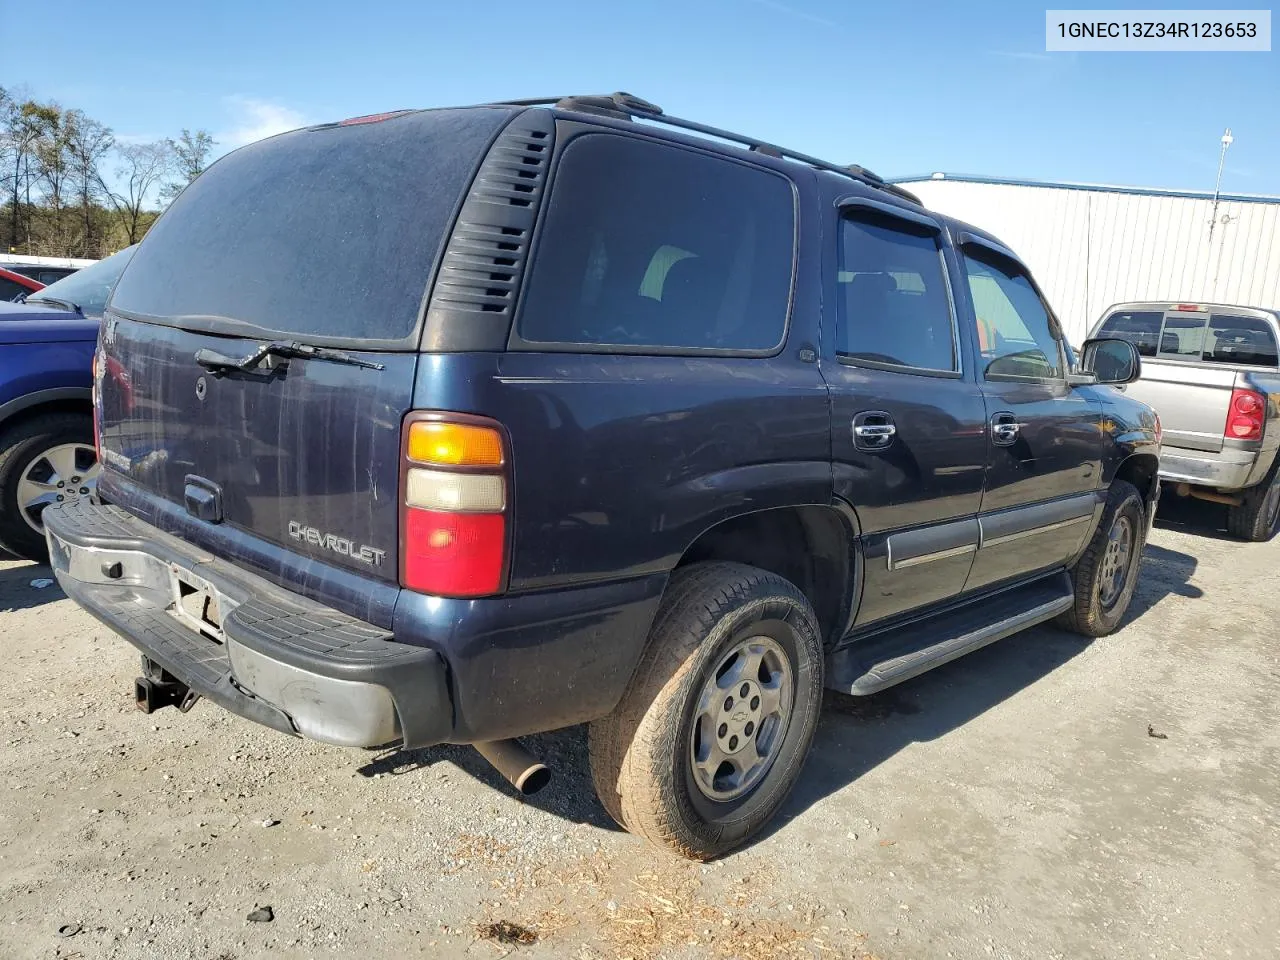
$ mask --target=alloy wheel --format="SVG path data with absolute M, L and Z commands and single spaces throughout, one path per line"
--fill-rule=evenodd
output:
M 90 497 L 96 488 L 100 467 L 94 446 L 82 443 L 63 443 L 40 452 L 30 460 L 21 472 L 17 488 L 17 505 L 24 520 L 36 532 L 43 534 L 42 513 L 51 504 L 65 502 L 75 502 Z
M 781 748 L 791 716 L 793 703 L 793 669 L 789 656 L 778 642 L 767 636 L 754 636 L 737 643 L 722 658 L 716 670 L 705 683 L 695 706 L 695 718 L 690 739 L 690 762 L 695 784 L 706 798 L 727 803 L 755 788 L 769 770 Z

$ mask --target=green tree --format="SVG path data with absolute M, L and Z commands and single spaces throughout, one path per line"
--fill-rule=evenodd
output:
M 38 151 L 40 145 L 56 124 L 60 112 L 54 104 L 40 104 L 31 99 L 21 100 L 7 93 L 0 105 L 0 139 L 4 146 L 10 215 L 9 246 L 16 249 L 21 237 L 28 253 L 32 243 L 32 216 L 33 208 L 31 191 L 40 174 Z
M 64 201 L 70 173 L 70 154 L 68 140 L 68 128 L 61 105 L 52 101 L 45 104 L 25 103 L 22 108 L 24 115 L 29 114 L 37 126 L 37 132 L 32 146 L 35 165 L 35 178 L 43 194 L 45 227 L 43 241 L 37 250 L 42 254 L 56 254 L 68 248 L 70 244 L 64 213 Z

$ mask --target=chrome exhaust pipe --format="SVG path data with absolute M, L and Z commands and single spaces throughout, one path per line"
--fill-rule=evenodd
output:
M 547 785 L 551 778 L 551 770 L 531 754 L 515 739 L 477 742 L 472 745 L 497 771 L 523 795 L 532 795 Z

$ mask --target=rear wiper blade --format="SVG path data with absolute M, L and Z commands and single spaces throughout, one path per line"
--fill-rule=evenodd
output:
M 207 348 L 202 348 L 197 351 L 194 358 L 198 364 L 212 371 L 226 369 L 251 370 L 269 357 L 312 359 L 346 364 L 376 370 L 384 370 L 384 364 L 366 360 L 343 351 L 315 346 L 294 341 L 275 341 L 262 344 L 252 353 L 242 357 L 231 357 Z
M 34 297 L 28 297 L 25 302 L 32 303 L 47 303 L 59 306 L 82 315 L 84 314 L 80 306 L 74 302 L 53 297 L 43 296 L 36 296 Z

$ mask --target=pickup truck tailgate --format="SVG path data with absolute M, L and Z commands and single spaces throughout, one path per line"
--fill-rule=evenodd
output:
M 1143 357 L 1141 379 L 1129 386 L 1127 391 L 1133 397 L 1150 405 L 1158 411 L 1162 422 L 1164 442 L 1167 446 L 1219 453 L 1223 447 L 1223 435 L 1233 388 L 1236 384 L 1237 371 L 1230 367 L 1211 367 Z

